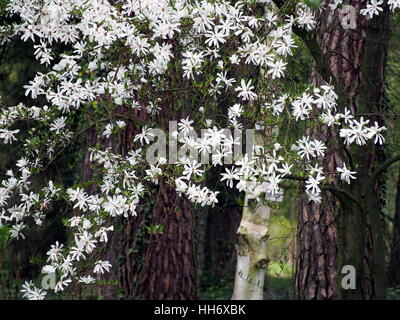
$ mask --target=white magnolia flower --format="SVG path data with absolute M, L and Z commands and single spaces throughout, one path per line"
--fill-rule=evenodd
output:
M 187 161 L 186 165 L 185 163 L 184 166 L 183 175 L 189 180 L 193 174 L 193 177 L 200 176 L 204 173 L 204 170 L 200 169 L 202 165 L 195 160 L 192 161 Z
M 28 299 L 31 300 L 43 300 L 45 297 L 47 293 L 43 290 L 36 287 L 35 286 L 32 281 L 25 281 L 25 282 L 22 286 L 21 292 L 23 293 L 23 297 Z
M 22 232 L 23 228 L 24 230 L 26 226 L 23 222 L 15 224 L 14 224 L 9 232 L 10 232 L 10 236 L 13 238 L 16 238 L 18 241 L 19 239 L 20 238 L 25 239 L 25 237 L 23 233 Z
M 106 136 L 104 137 L 109 138 L 113 132 L 114 126 L 114 124 L 110 123 L 105 126 L 105 131 L 104 129 L 103 136 Z
M 319 194 L 321 191 L 319 184 L 326 178 L 319 173 L 318 173 L 316 177 L 309 175 L 306 181 L 306 191 L 307 191 L 313 194 Z
M 0 129 L 0 138 L 4 139 L 4 143 L 7 144 L 12 144 L 12 142 L 17 140 L 14 135 L 20 131 L 19 129 L 13 130 L 4 129 Z
M 255 88 L 251 83 L 253 82 L 250 80 L 246 83 L 244 79 L 242 79 L 240 85 L 234 90 L 238 92 L 238 97 L 240 97 L 244 100 L 253 100 L 257 98 L 257 96 L 252 90 L 256 89 Z
M 233 187 L 234 180 L 238 180 L 240 179 L 238 173 L 237 175 L 237 170 L 233 167 L 231 170 L 227 168 L 225 168 L 225 172 L 227 173 L 221 173 L 222 178 L 220 180 L 221 182 L 225 180 L 227 180 L 226 183 L 230 188 L 234 188 Z
M 93 278 L 93 277 L 89 275 L 90 276 L 81 276 L 79 279 L 79 283 L 90 284 L 94 283 L 95 282 L 95 278 Z
M 109 262 L 109 261 L 98 260 L 95 264 L 94 271 L 94 273 L 104 274 L 105 272 L 109 272 L 109 271 L 112 266 Z
M 58 118 L 51 124 L 50 129 L 52 131 L 56 131 L 57 133 L 65 127 L 65 125 L 66 117 L 62 117 Z
M 378 15 L 380 14 L 378 13 L 383 11 L 383 8 L 381 7 L 383 4 L 383 0 L 370 0 L 365 9 L 361 9 L 360 12 L 362 15 L 366 15 L 367 16 L 371 19 L 374 15 Z
M 356 179 L 356 177 L 354 175 L 358 172 L 348 170 L 345 163 L 344 163 L 342 168 L 338 167 L 335 169 L 341 174 L 340 176 L 341 180 L 346 181 L 349 185 L 350 183 L 350 179 Z

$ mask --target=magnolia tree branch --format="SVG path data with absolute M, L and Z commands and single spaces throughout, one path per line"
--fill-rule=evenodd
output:
M 343 204 L 345 203 L 343 197 L 344 197 L 350 200 L 355 204 L 356 204 L 358 208 L 359 208 L 362 212 L 363 208 L 361 204 L 352 194 L 341 188 L 330 185 L 323 185 L 320 187 L 322 191 L 323 190 L 329 191 L 335 195 L 342 203 Z
M 305 181 L 307 180 L 307 178 L 297 175 L 288 175 L 284 176 L 284 178 L 290 180 Z
M 320 188 L 322 190 L 329 191 L 333 194 L 342 202 L 344 202 L 344 198 L 346 198 L 356 204 L 359 209 L 362 210 L 362 206 L 360 202 L 350 193 L 344 189 L 330 185 L 321 185 Z M 301 176 L 295 175 L 288 175 L 283 178 L 285 179 L 292 180 L 300 181 L 304 182 L 308 179 Z M 281 187 L 285 189 L 289 189 L 291 187 L 287 185 L 281 185 Z
M 398 154 L 387 160 L 377 169 L 374 172 L 371 176 L 370 180 L 372 185 L 375 181 L 378 177 L 381 174 L 389 167 L 393 164 L 400 160 L 400 154 Z

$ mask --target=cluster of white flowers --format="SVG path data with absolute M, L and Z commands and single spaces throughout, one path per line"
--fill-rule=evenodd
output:
M 223 165 L 224 159 L 232 156 L 232 147 L 239 142 L 203 116 L 214 109 L 221 95 L 228 95 L 237 101 L 228 108 L 228 125 L 236 129 L 245 128 L 244 116 L 254 103 L 261 105 L 261 115 L 275 126 L 286 113 L 296 121 L 314 119 L 325 125 L 338 127 L 346 143 L 364 144 L 373 139 L 375 143 L 383 143 L 382 131 L 386 129 L 377 125 L 367 127 L 369 120 L 354 119 L 348 110 L 337 112 L 337 96 L 330 85 L 307 89 L 299 94 L 283 92 L 278 84 L 285 75 L 287 60 L 295 50 L 294 25 L 310 32 L 316 25 L 314 11 L 302 3 L 292 16 L 281 16 L 271 0 L 262 1 L 265 10 L 262 15 L 254 16 L 256 1 L 238 1 L 233 4 L 229 1 L 141 0 L 108 1 L 104 0 L 10 0 L 7 10 L 11 14 L 18 15 L 21 21 L 0 33 L 12 32 L 23 40 L 32 42 L 35 57 L 51 71 L 38 74 L 25 86 L 26 92 L 32 99 L 44 97 L 48 104 L 42 107 L 20 105 L 0 110 L 0 138 L 6 144 L 16 143 L 19 134 L 18 121 L 32 121 L 37 125 L 22 145 L 26 155 L 17 161 L 18 173 L 9 170 L 0 190 L 0 225 L 10 224 L 12 238 L 23 239 L 29 216 L 39 225 L 44 221 L 46 210 L 55 199 L 63 199 L 71 203 L 79 214 L 69 218 L 67 224 L 74 232 L 74 243 L 68 247 L 56 242 L 48 252 L 48 263 L 43 272 L 55 272 L 59 276 L 54 292 L 62 291 L 72 282 L 90 284 L 94 282 L 94 275 L 110 271 L 110 261 L 96 260 L 92 271 L 85 275 L 78 271 L 79 263 L 95 252 L 97 247 L 107 242 L 116 217 L 135 216 L 137 207 L 148 183 L 158 183 L 161 178 L 172 175 L 178 193 L 203 206 L 218 204 L 218 192 L 203 186 L 201 178 L 208 167 L 189 157 L 181 157 L 172 170 L 163 158 L 152 164 L 146 163 L 145 152 L 153 137 L 151 125 L 157 122 L 161 109 L 168 108 L 164 92 L 175 94 L 197 90 L 194 95 L 203 105 L 198 106 L 198 115 L 180 120 L 176 134 L 180 143 L 203 154 L 212 153 L 211 166 Z M 289 148 L 274 141 L 267 146 L 257 145 L 248 153 L 234 157 L 231 167 L 226 167 L 222 179 L 229 187 L 248 192 L 251 198 L 281 199 L 282 193 L 280 183 L 295 170 L 306 176 L 306 191 L 312 201 L 320 201 L 320 184 L 325 178 L 320 162 L 327 149 L 323 142 L 305 136 Z M 104 137 L 108 138 L 127 126 L 127 120 L 112 112 L 119 106 L 147 112 L 149 121 L 133 139 L 136 147 L 123 156 L 108 150 L 92 149 L 90 159 L 99 169 L 98 193 L 89 195 L 83 187 L 62 188 L 49 181 L 46 187 L 37 194 L 31 189 L 29 178 L 44 168 L 83 130 L 72 129 L 76 114 L 91 114 L 89 127 L 100 126 Z M 30 282 L 23 286 L 24 297 L 42 300 L 47 293 Z M 371 16 L 379 13 L 383 1 L 371 0 L 362 13 Z M 349 183 L 355 174 L 344 166 L 337 169 L 341 179 Z M 205 122 L 209 128 L 201 138 L 194 138 L 190 133 Z M 262 70 L 262 80 L 245 71 L 256 67 Z M 400 8 L 400 0 L 388 0 L 392 9 Z M 61 43 L 66 49 L 60 55 L 53 47 Z M 10 208 L 8 201 L 12 197 L 21 201 Z M 181 79 L 178 85 L 168 78 Z M 9 41 L 10 33 L 2 41 Z

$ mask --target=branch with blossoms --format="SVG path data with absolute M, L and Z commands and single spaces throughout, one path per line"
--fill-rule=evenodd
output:
M 362 206 L 358 200 L 349 192 L 342 188 L 337 187 L 333 185 L 321 185 L 319 186 L 321 190 L 329 191 L 333 194 L 340 200 L 343 202 L 341 203 L 346 203 L 346 200 L 350 200 L 352 202 L 361 210 L 363 209 Z M 304 182 L 308 179 L 300 176 L 293 175 L 289 175 L 284 178 L 291 180 L 294 180 Z M 291 189 L 294 187 L 286 185 L 282 185 L 280 186 L 284 189 Z

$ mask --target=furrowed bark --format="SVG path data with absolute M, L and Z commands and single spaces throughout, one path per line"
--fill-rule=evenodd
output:
M 339 208 L 339 200 L 329 192 L 324 191 L 322 195 L 322 204 L 310 203 L 304 196 L 301 201 L 300 210 L 298 221 L 297 248 L 297 252 L 295 276 L 295 295 L 298 300 L 308 300 L 312 299 L 325 300 L 335 299 L 337 295 L 336 287 L 337 271 L 338 241 L 338 232 L 337 228 Z
M 382 153 L 379 147 L 371 144 L 361 147 L 344 148 L 343 143 L 334 132 L 328 133 L 325 127 L 319 132 L 311 132 L 314 136 L 326 142 L 333 151 L 325 156 L 323 164 L 327 172 L 334 172 L 345 160 L 357 173 L 357 180 L 349 186 L 343 184 L 339 181 L 331 181 L 333 185 L 344 189 L 357 200 L 357 204 L 344 197 L 340 197 L 340 204 L 331 193 L 322 193 L 322 205 L 304 202 L 299 216 L 298 257 L 295 283 L 299 299 L 363 299 L 382 298 L 385 294 L 384 250 L 380 217 L 381 204 L 379 194 L 380 190 L 379 183 L 371 178 L 376 166 L 382 159 Z M 339 101 L 339 109 L 349 108 L 353 115 L 372 113 L 383 114 L 383 88 L 385 73 L 388 37 L 388 13 L 386 9 L 380 16 L 367 23 L 365 17 L 357 14 L 356 29 L 344 29 L 340 24 L 338 14 L 321 16 L 317 41 L 321 46 L 323 55 L 341 88 L 339 94 L 346 93 Z M 342 290 L 340 269 L 345 265 L 353 265 L 356 270 L 356 290 Z M 358 10 L 366 4 L 362 1 L 346 1 Z M 381 115 L 373 119 L 381 123 Z M 319 75 L 326 81 L 326 74 Z
M 338 237 L 341 208 L 339 198 L 330 192 L 325 191 L 321 194 L 322 198 L 321 203 L 309 202 L 306 197 L 302 197 L 298 222 L 297 249 L 297 257 L 295 279 L 295 288 L 296 298 L 301 300 L 318 299 L 336 299 L 338 295 L 337 287 L 339 270 L 338 261 L 339 241 Z M 360 76 L 358 68 L 362 59 L 364 41 L 363 36 L 364 30 L 362 17 L 358 17 L 356 30 L 344 30 L 340 24 L 338 12 L 333 13 L 329 11 L 319 16 L 319 26 L 315 40 L 321 49 L 321 58 L 337 81 L 345 94 L 341 100 L 345 102 L 346 106 L 351 108 L 354 104 L 354 98 L 357 94 L 356 86 L 360 81 Z M 343 143 L 330 128 L 324 126 L 319 128 L 312 127 L 308 129 L 308 134 L 314 138 L 321 140 L 328 146 L 328 150 L 321 164 L 326 172 L 335 172 L 337 167 L 342 167 L 345 159 L 342 149 Z M 326 81 L 326 75 L 320 72 L 321 68 L 316 67 L 312 75 L 312 82 L 319 85 Z M 336 179 L 329 181 L 333 186 L 341 187 L 341 180 Z M 360 4 L 355 1 L 349 3 L 359 8 Z M 317 67 L 321 62 L 314 59 L 314 63 Z
M 145 262 L 146 270 L 141 276 L 135 296 L 138 299 L 194 299 L 196 296 L 196 278 L 195 257 L 193 237 L 193 217 L 192 212 L 188 206 L 185 199 L 177 195 L 174 189 L 161 184 L 157 201 L 153 213 L 153 224 L 160 224 L 165 227 L 164 232 L 161 234 L 151 236 Z
M 361 148 L 353 147 L 351 151 L 354 162 L 360 164 L 356 170 L 358 178 L 350 188 L 362 191 L 359 197 L 364 207 L 364 212 L 360 212 L 361 221 L 366 220 L 365 233 L 365 248 L 363 281 L 361 283 L 361 299 L 384 299 L 386 295 L 386 274 L 385 251 L 381 213 L 382 209 L 381 186 L 384 181 L 375 178 L 374 173 L 385 159 L 385 155 L 381 146 L 370 143 Z M 357 99 L 357 114 L 372 113 L 377 115 L 369 117 L 371 124 L 375 121 L 382 125 L 385 111 L 384 100 L 384 90 L 387 60 L 389 36 L 389 8 L 384 5 L 384 11 L 378 16 L 367 22 L 365 53 L 362 65 L 360 90 Z
M 397 189 L 395 207 L 395 213 L 392 234 L 391 247 L 390 258 L 390 262 L 388 270 L 388 281 L 390 286 L 394 287 L 400 285 L 400 173 L 397 183 Z
M 143 199 L 138 206 L 138 213 L 136 217 L 124 218 L 122 222 L 123 228 L 123 236 L 121 240 L 120 280 L 125 299 L 165 300 L 170 299 L 178 300 L 187 299 L 195 299 L 197 295 L 197 273 L 195 243 L 194 239 L 195 231 L 194 226 L 195 222 L 193 209 L 182 195 L 178 195 L 173 187 L 169 186 L 163 179 L 152 191 L 157 196 L 153 198 Z M 139 130 L 135 122 L 129 122 L 121 134 L 121 153 L 125 154 L 130 151 L 133 138 Z M 168 128 L 168 119 L 180 119 L 180 113 L 173 114 L 171 109 L 165 108 L 160 115 L 159 128 Z M 145 228 L 151 225 L 160 225 L 163 230 L 159 233 L 151 233 Z M 141 111 L 134 114 L 135 118 L 145 120 L 147 114 Z
M 193 212 L 184 198 L 176 194 L 175 190 L 161 183 L 151 219 L 146 219 L 140 216 L 126 219 L 121 268 L 121 281 L 126 297 L 132 299 L 157 300 L 179 300 L 196 298 L 196 264 L 194 244 L 194 223 Z M 163 232 L 149 235 L 143 235 L 144 224 L 163 225 Z M 140 239 L 145 236 L 146 240 Z

